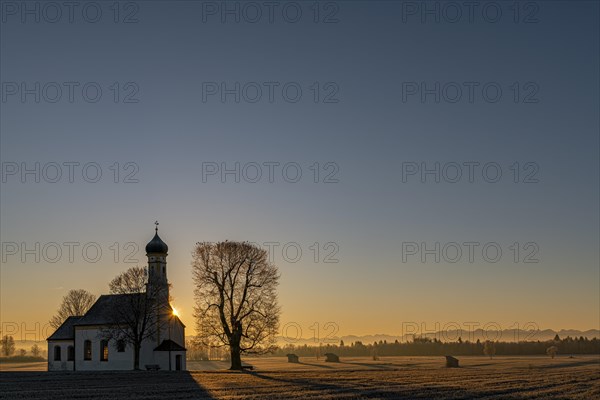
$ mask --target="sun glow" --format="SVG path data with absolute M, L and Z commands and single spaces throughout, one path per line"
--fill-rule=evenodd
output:
M 179 316 L 179 313 L 177 309 L 173 307 L 172 308 L 172 314 L 175 316 Z

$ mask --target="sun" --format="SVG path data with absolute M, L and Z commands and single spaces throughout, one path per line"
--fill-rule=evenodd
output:
M 177 309 L 173 307 L 172 308 L 172 315 L 177 316 L 179 316 L 179 313 Z

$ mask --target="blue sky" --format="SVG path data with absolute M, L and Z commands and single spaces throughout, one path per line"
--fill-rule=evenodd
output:
M 319 5 L 319 22 L 315 24 L 313 2 L 277 3 L 272 23 L 265 17 L 255 24 L 247 21 L 251 13 L 219 19 L 221 2 L 159 1 L 122 3 L 117 24 L 109 2 L 100 1 L 102 16 L 92 24 L 76 9 L 72 23 L 65 17 L 53 24 L 51 10 L 40 10 L 40 22 L 3 7 L 1 31 L 1 156 L 5 175 L 0 196 L 4 258 L 1 271 L 2 321 L 46 322 L 69 288 L 85 288 L 97 294 L 106 293 L 108 280 L 132 264 L 123 262 L 126 243 L 138 243 L 137 264 L 144 265 L 143 245 L 151 238 L 154 220 L 159 219 L 161 236 L 170 246 L 169 275 L 183 320 L 192 327 L 191 251 L 196 241 L 241 240 L 281 243 L 273 256 L 282 273 L 280 293 L 284 321 L 296 321 L 307 328 L 313 323 L 337 322 L 342 334 L 398 333 L 402 322 L 495 321 L 506 327 L 533 321 L 543 328 L 597 328 L 599 324 L 599 100 L 598 3 L 590 1 L 519 3 L 518 24 L 510 2 L 491 2 L 486 11 L 502 10 L 498 22 L 477 8 L 470 23 L 463 5 L 461 20 L 452 24 L 442 2 L 425 2 L 431 7 L 440 6 L 440 23 L 431 15 L 405 14 L 423 2 L 350 1 Z M 403 243 L 462 243 L 473 241 L 499 244 L 504 257 L 494 264 L 477 255 L 474 262 L 421 262 L 418 254 L 402 262 Z M 75 261 L 38 262 L 6 254 L 6 243 L 44 244 L 71 242 L 98 243 L 104 252 L 99 262 L 88 262 L 76 251 Z M 463 178 L 456 183 L 411 175 L 403 183 L 402 172 L 408 163 L 432 166 L 462 165 Z M 230 168 L 262 165 L 263 178 L 256 183 L 229 175 L 224 183 L 218 174 L 202 177 L 208 162 Z M 21 183 L 21 167 L 34 168 L 37 161 L 50 175 L 53 162 L 62 166 L 63 177 L 55 184 L 28 174 Z M 90 162 L 100 167 L 103 176 L 94 184 L 82 178 L 81 167 Z M 497 183 L 487 182 L 480 169 L 487 162 L 501 167 L 502 176 Z M 303 173 L 298 183 L 286 182 L 281 168 L 290 162 Z M 299 262 L 287 261 L 279 249 L 290 243 L 303 250 Z M 299 22 L 288 22 L 279 10 L 291 6 L 303 9 Z M 231 90 L 237 81 L 249 91 L 221 99 L 220 84 Z M 535 243 L 537 263 L 524 263 L 525 243 Z M 478 162 L 473 182 L 466 180 L 464 162 Z M 22 85 L 34 89 L 40 81 L 40 102 L 31 93 L 21 100 Z M 440 83 L 439 103 L 431 93 L 421 100 L 421 87 L 433 89 Z M 77 162 L 73 183 L 68 183 L 66 162 Z M 266 178 L 268 162 L 278 162 L 272 184 Z M 495 103 L 486 99 L 498 86 L 503 94 Z M 69 102 L 66 82 L 75 82 L 74 99 Z M 115 241 L 121 249 L 116 263 L 109 247 Z M 510 246 L 516 242 L 521 249 L 516 264 Z M 64 90 L 54 103 L 53 81 Z M 303 95 L 296 103 L 289 100 L 298 86 Z M 91 103 L 96 88 L 101 87 L 103 97 Z M 322 262 L 332 250 L 338 263 Z M 274 86 L 274 101 L 268 101 L 268 84 Z M 215 82 L 219 88 L 215 95 L 205 92 Z M 473 102 L 468 101 L 468 85 L 474 85 Z M 463 90 L 461 99 L 454 102 L 456 86 Z M 122 183 L 129 172 L 138 183 Z M 331 172 L 338 183 L 322 182 Z M 538 183 L 522 182 L 529 172 Z M 15 165 L 20 169 L 14 176 L 6 172 Z M 253 102 L 257 85 L 264 92 Z M 325 24 L 325 14 L 339 21 Z M 126 14 L 138 22 L 123 23 Z M 245 3 L 227 2 L 233 9 Z M 314 242 L 320 250 L 315 263 Z M 521 172 L 515 184 L 515 167 Z

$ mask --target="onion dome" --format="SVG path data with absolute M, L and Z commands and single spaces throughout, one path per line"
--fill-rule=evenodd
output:
M 168 247 L 166 243 L 162 241 L 162 240 L 158 235 L 157 230 L 158 232 L 158 222 L 156 222 L 155 235 L 151 241 L 146 245 L 145 249 L 147 254 L 152 253 L 159 253 L 166 254 L 168 251 Z

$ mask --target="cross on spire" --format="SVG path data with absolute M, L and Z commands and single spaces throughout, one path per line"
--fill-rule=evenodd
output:
M 156 225 L 155 230 L 155 231 L 157 234 L 159 222 L 157 221 L 156 220 L 154 224 Z

